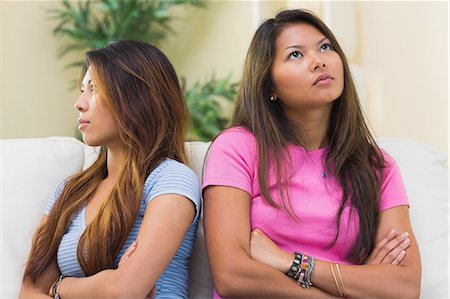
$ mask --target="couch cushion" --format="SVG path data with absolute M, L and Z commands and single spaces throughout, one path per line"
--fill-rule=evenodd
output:
M 213 293 L 212 290 L 212 279 L 209 267 L 205 246 L 203 226 L 203 211 L 202 211 L 198 229 L 196 242 L 193 251 L 190 262 L 190 270 L 189 298 L 196 298 L 200 299 L 207 298 L 212 298 Z M 189 165 L 199 177 L 201 182 L 204 161 L 207 151 L 211 142 L 185 142 L 186 153 L 189 161 Z
M 449 215 L 448 188 L 448 162 L 445 156 L 429 146 L 412 140 L 394 139 L 380 139 L 380 146 L 388 152 L 397 162 L 400 168 L 410 202 L 410 216 L 413 229 L 420 249 L 422 264 L 422 279 L 421 298 L 448 298 L 449 268 L 448 252 L 449 248 L 448 241 L 449 234 L 448 219 Z
M 30 249 L 32 236 L 43 213 L 46 202 L 58 182 L 81 169 L 84 164 L 84 144 L 75 139 L 68 137 L 53 137 L 49 138 L 1 140 L 0 196 L 1 200 L 0 212 L 1 224 L 0 234 L 1 258 L 0 266 L 1 298 L 17 298 L 23 271 L 23 267 Z M 90 153 L 89 148 L 86 153 Z

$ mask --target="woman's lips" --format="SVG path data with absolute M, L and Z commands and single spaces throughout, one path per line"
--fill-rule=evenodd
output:
M 90 122 L 82 119 L 79 119 L 79 123 L 78 128 L 80 130 L 82 130 L 88 126 Z
M 328 74 L 322 74 L 318 76 L 314 82 L 313 85 L 324 85 L 329 83 L 334 79 Z

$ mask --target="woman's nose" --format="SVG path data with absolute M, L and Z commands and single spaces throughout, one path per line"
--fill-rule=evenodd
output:
M 86 111 L 87 109 L 87 103 L 84 96 L 84 93 L 82 93 L 76 101 L 74 105 L 74 107 L 77 111 L 82 112 Z
M 311 66 L 311 70 L 314 71 L 318 69 L 319 68 L 325 68 L 326 66 L 325 62 L 323 60 L 320 56 L 321 55 L 314 55 L 313 53 L 311 60 L 312 61 Z
M 318 63 L 320 64 L 316 64 L 314 67 L 314 71 L 315 70 L 319 68 L 325 68 L 326 67 L 325 63 Z

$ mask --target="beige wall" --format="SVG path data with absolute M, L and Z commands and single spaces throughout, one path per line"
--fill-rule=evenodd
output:
M 359 64 L 364 71 L 366 85 L 367 114 L 379 137 L 397 137 L 418 139 L 426 143 L 433 145 L 443 152 L 448 152 L 448 81 L 448 2 L 378 2 L 373 5 L 370 1 L 359 4 Z
M 289 1 L 210 1 L 208 9 L 177 9 L 173 12 L 180 18 L 172 25 L 178 34 L 167 39 L 161 47 L 173 63 L 179 75 L 185 76 L 190 84 L 198 80 L 203 81 L 212 75 L 221 78 L 231 74 L 233 79 L 238 80 L 248 45 L 257 25 L 283 7 L 304 7 L 313 10 L 325 19 L 337 36 L 352 63 L 358 65 L 362 75 L 362 94 L 366 113 L 378 137 L 412 138 L 431 145 L 445 154 L 448 150 L 448 2 L 319 2 Z M 70 81 L 78 75 L 77 71 L 64 70 L 64 65 L 74 58 L 57 59 L 55 52 L 62 42 L 51 35 L 52 25 L 46 12 L 50 8 L 59 6 L 59 2 L 24 2 L 9 1 L 1 3 L 3 10 L 0 23 L 1 103 L 1 138 L 34 137 L 57 135 L 74 135 L 76 114 L 71 106 L 78 92 L 69 90 Z
M 75 131 L 77 113 L 72 107 L 78 93 L 70 87 L 72 79 L 78 76 L 78 70 L 66 71 L 63 66 L 71 61 L 69 57 L 62 59 L 56 59 L 56 50 L 60 44 L 52 35 L 52 26 L 47 10 L 56 7 L 58 3 L 54 1 L 6 1 L 2 3 L 4 12 L 1 19 L 2 27 L 2 36 L 1 45 L 3 57 L 1 68 L 3 79 L 2 97 L 1 132 L 2 138 L 31 137 L 39 137 L 57 135 L 73 135 Z

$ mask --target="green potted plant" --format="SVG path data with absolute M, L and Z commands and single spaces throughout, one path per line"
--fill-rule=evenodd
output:
M 139 40 L 157 44 L 165 38 L 168 33 L 174 33 L 170 26 L 170 22 L 173 18 L 170 14 L 170 9 L 175 6 L 188 5 L 199 7 L 205 7 L 207 3 L 203 0 L 106 0 L 92 1 L 92 0 L 73 2 L 66 0 L 61 0 L 62 8 L 49 10 L 51 17 L 56 20 L 57 24 L 53 31 L 55 36 L 68 38 L 68 42 L 59 49 L 59 56 L 63 56 L 72 51 L 77 51 L 81 53 L 106 46 L 109 42 L 119 39 L 128 39 Z M 84 62 L 80 60 L 70 65 L 78 66 Z
M 237 91 L 238 83 L 231 81 L 230 76 L 220 81 L 213 76 L 204 83 L 196 82 L 190 88 L 186 88 L 186 80 L 182 77 L 182 87 L 184 91 L 187 104 L 190 113 L 192 124 L 192 132 L 193 136 L 188 136 L 189 139 L 194 140 L 208 141 L 215 137 L 228 123 L 232 106 L 232 102 Z
M 62 0 L 62 8 L 50 10 L 51 17 L 56 20 L 57 24 L 53 31 L 54 35 L 60 37 L 65 37 L 68 42 L 61 47 L 58 52 L 60 57 L 72 52 L 80 52 L 80 59 L 68 65 L 68 67 L 80 67 L 83 63 L 81 55 L 86 51 L 103 47 L 113 40 L 124 39 L 142 40 L 157 45 L 170 33 L 174 33 L 169 23 L 174 19 L 170 14 L 170 9 L 175 6 L 188 5 L 196 7 L 206 7 L 206 0 L 107 0 L 71 2 L 67 0 Z M 190 140 L 200 140 L 205 141 L 210 140 L 222 130 L 228 121 L 229 116 L 227 112 L 236 92 L 237 83 L 232 83 L 229 77 L 221 80 L 212 77 L 204 83 L 196 82 L 189 89 L 185 84 L 186 80 L 181 77 L 182 85 L 192 121 L 192 134 L 187 133 L 186 138 Z

